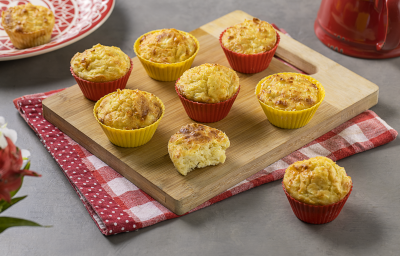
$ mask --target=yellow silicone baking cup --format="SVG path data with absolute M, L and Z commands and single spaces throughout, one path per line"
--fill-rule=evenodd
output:
M 124 130 L 113 128 L 109 126 L 105 125 L 98 120 L 96 113 L 96 111 L 102 100 L 109 95 L 118 92 L 113 92 L 106 95 L 97 101 L 93 109 L 93 113 L 97 121 L 110 141 L 114 144 L 121 147 L 136 147 L 141 146 L 145 144 L 150 141 L 154 134 L 165 112 L 165 107 L 162 101 L 157 97 L 156 97 L 162 107 L 162 113 L 158 120 L 154 123 L 146 127 L 138 129 L 132 130 Z
M 136 41 L 134 45 L 134 49 L 135 53 L 138 57 L 146 71 L 148 75 L 152 78 L 156 80 L 163 81 L 176 81 L 184 72 L 190 68 L 200 48 L 200 45 L 197 39 L 192 35 L 183 31 L 178 31 L 193 38 L 197 45 L 197 48 L 195 52 L 191 57 L 184 61 L 176 63 L 167 64 L 151 62 L 141 57 L 138 53 L 141 38 L 149 34 L 157 32 L 162 30 L 155 30 L 147 33 L 139 37 Z
M 323 85 L 315 79 L 307 75 L 296 73 L 292 73 L 298 75 L 299 75 L 305 78 L 315 84 L 318 88 L 319 93 L 318 97 L 319 99 L 318 103 L 310 108 L 302 110 L 296 111 L 285 111 L 276 109 L 265 104 L 259 100 L 257 96 L 260 92 L 262 83 L 266 80 L 272 75 L 266 77 L 259 82 L 256 87 L 255 93 L 258 100 L 262 108 L 270 123 L 278 127 L 288 129 L 294 129 L 302 127 L 309 123 L 312 118 L 325 97 L 325 91 Z M 283 74 L 282 72 L 278 74 Z

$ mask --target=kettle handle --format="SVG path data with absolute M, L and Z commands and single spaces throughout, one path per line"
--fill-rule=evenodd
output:
M 385 35 L 383 41 L 376 44 L 376 48 L 378 51 L 383 50 L 392 50 L 398 46 L 400 42 L 400 0 L 386 0 L 382 2 L 384 2 L 383 11 L 386 12 L 386 18 Z M 380 0 L 375 0 L 375 6 L 378 7 Z

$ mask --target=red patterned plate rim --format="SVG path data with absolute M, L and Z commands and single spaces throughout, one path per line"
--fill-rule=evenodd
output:
M 37 5 L 42 5 L 52 10 L 55 15 L 56 20 L 56 24 L 53 30 L 51 41 L 47 44 L 26 49 L 19 50 L 13 47 L 0 24 L 0 61 L 12 60 L 30 57 L 42 54 L 56 50 L 76 42 L 92 33 L 97 29 L 108 19 L 114 8 L 115 4 L 115 0 L 29 0 L 22 0 L 18 1 L 6 0 L 0 0 L 0 17 L 2 11 L 9 7 L 30 2 Z

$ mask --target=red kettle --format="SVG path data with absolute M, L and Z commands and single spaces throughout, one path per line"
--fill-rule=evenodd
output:
M 317 18 L 314 25 L 314 30 L 317 36 L 325 45 L 334 50 L 344 54 L 356 57 L 378 59 L 388 58 L 400 56 L 400 0 L 322 0 Z

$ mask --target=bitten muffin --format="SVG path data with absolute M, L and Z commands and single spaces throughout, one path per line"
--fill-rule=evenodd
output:
M 253 20 L 246 20 L 227 29 L 222 37 L 222 44 L 228 49 L 237 53 L 248 54 L 256 54 L 266 52 L 274 48 L 277 41 L 277 37 L 276 32 L 272 25 L 265 21 L 262 21 L 254 17 Z
M 210 64 L 206 63 L 195 67 L 185 71 L 176 84 L 177 87 L 181 95 L 187 99 L 197 102 L 208 103 L 218 103 L 230 99 L 238 91 L 239 85 L 239 78 L 235 71 L 222 65 L 216 64 Z
M 310 108 L 319 102 L 319 90 L 315 83 L 306 78 L 305 76 L 294 73 L 281 73 L 272 75 L 261 84 L 261 89 L 257 96 L 260 101 L 273 108 L 286 111 L 296 111 Z
M 51 39 L 51 35 L 55 22 L 54 14 L 48 8 L 41 6 L 36 6 L 30 3 L 23 5 L 19 5 L 10 8 L 2 12 L 2 26 L 10 38 L 11 41 L 16 48 L 21 49 L 28 48 L 48 43 Z
M 105 46 L 98 44 L 91 48 L 86 50 L 82 53 L 76 53 L 71 60 L 70 64 L 72 68 L 75 75 L 82 79 L 93 82 L 107 82 L 116 80 L 124 76 L 130 69 L 131 65 L 129 56 L 124 53 L 120 48 L 112 46 Z
M 184 61 L 190 58 L 196 52 L 197 48 L 197 44 L 194 39 L 190 36 L 184 33 L 173 28 L 169 29 L 163 29 L 147 35 L 143 36 L 140 40 L 140 44 L 138 48 L 138 54 L 143 58 L 149 61 L 156 63 L 166 63 L 164 64 L 176 63 Z
M 323 157 L 316 157 L 306 160 L 297 162 L 291 165 L 286 169 L 283 181 L 286 191 L 295 199 L 306 204 L 317 205 L 329 205 L 337 202 L 344 198 L 349 192 L 352 186 L 352 180 L 346 173 L 345 169 L 339 166 L 329 158 Z
M 175 167 L 181 175 L 186 175 L 195 168 L 200 168 L 212 165 L 216 165 L 220 163 L 224 163 L 226 158 L 225 151 L 230 145 L 230 141 L 225 133 L 219 130 L 202 124 L 193 123 L 182 127 L 182 128 L 169 139 L 168 148 L 169 155 Z
M 138 90 L 131 90 L 127 89 L 121 90 L 118 89 L 116 93 L 113 93 L 103 98 L 95 112 L 98 120 L 103 124 L 113 128 L 124 130 L 132 130 L 146 127 L 156 122 L 162 114 L 162 107 L 157 97 L 150 93 Z

